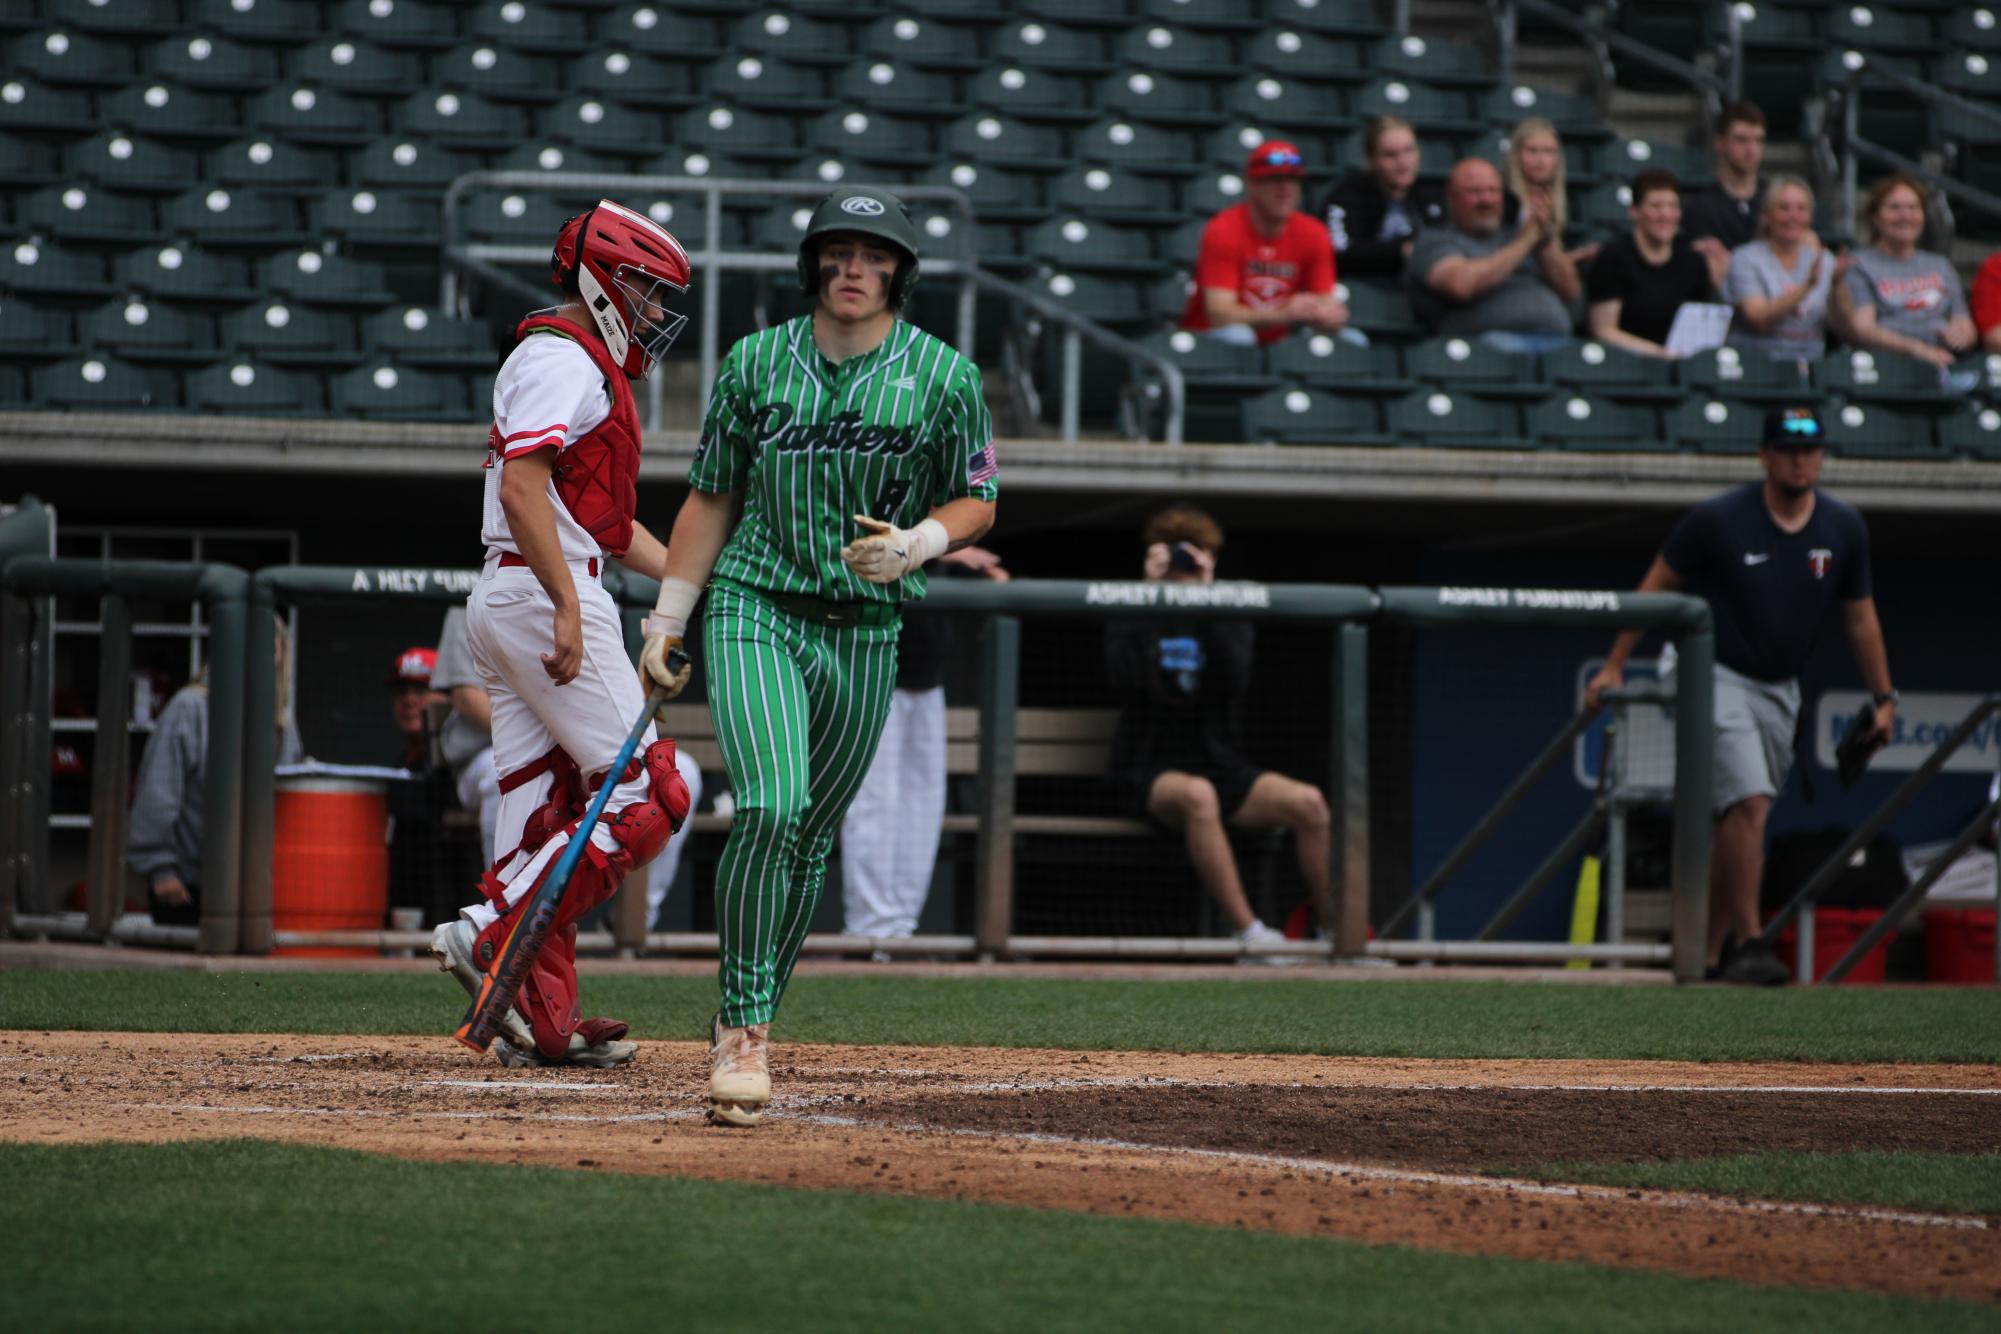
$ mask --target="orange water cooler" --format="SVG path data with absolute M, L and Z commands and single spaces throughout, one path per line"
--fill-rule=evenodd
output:
M 275 807 L 272 879 L 273 924 L 276 931 L 333 930 L 381 930 L 384 924 L 388 899 L 388 868 L 386 786 L 382 780 L 328 775 L 299 775 L 278 778 Z M 376 957 L 379 949 L 289 947 L 273 950 L 278 955 L 329 957 Z

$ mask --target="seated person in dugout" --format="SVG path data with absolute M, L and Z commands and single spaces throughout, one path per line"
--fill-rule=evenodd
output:
M 1109 619 L 1104 630 L 1108 677 L 1123 702 L 1112 745 L 1109 775 L 1122 807 L 1183 835 L 1196 876 L 1230 921 L 1238 939 L 1254 951 L 1285 938 L 1279 930 L 1259 920 L 1248 903 L 1230 841 L 1229 829 L 1293 831 L 1299 865 L 1324 937 L 1331 928 L 1329 807 L 1319 789 L 1258 766 L 1244 753 L 1242 715 L 1252 665 L 1254 630 L 1248 621 L 1191 615 Z M 1177 503 L 1152 516 L 1143 528 L 1143 577 L 1150 582 L 1210 583 L 1225 535 L 1212 517 L 1196 507 Z

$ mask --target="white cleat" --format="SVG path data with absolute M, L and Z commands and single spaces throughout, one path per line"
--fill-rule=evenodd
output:
M 460 916 L 434 929 L 430 950 L 441 970 L 452 975 L 473 999 L 477 997 L 485 975 L 474 959 L 474 945 L 478 934 L 470 922 Z M 535 1054 L 535 1046 L 529 1025 L 516 1009 L 510 1008 L 498 1026 L 496 1042 L 504 1038 L 509 1045 L 519 1051 Z M 503 1056 L 502 1064 L 510 1064 Z
M 768 1023 L 742 1027 L 723 1026 L 718 1019 L 712 1023 L 710 1095 L 710 1121 L 740 1127 L 758 1125 L 771 1093 L 768 1069 Z
M 568 1050 L 562 1057 L 552 1060 L 543 1057 L 533 1045 L 519 1047 L 504 1037 L 496 1037 L 491 1050 L 503 1066 L 510 1068 L 528 1068 L 558 1066 L 574 1066 L 604 1069 L 610 1069 L 630 1063 L 637 1055 L 637 1043 L 629 1040 L 615 1040 L 589 1044 L 580 1033 L 572 1033 Z

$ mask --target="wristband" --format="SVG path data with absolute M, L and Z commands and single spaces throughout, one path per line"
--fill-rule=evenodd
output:
M 949 547 L 951 539 L 948 531 L 942 523 L 935 518 L 928 518 L 911 530 L 913 550 L 910 554 L 910 564 L 914 568 L 939 555 L 944 554 Z
M 641 621 L 641 633 L 643 638 L 648 639 L 659 637 L 685 638 L 687 623 L 685 618 L 649 615 Z
M 1900 697 L 1898 690 L 1892 689 L 1886 692 L 1872 694 L 1872 699 L 1875 705 L 1879 708 L 1886 703 L 1893 704 L 1899 701 Z
M 675 576 L 662 579 L 654 610 L 655 617 L 663 621 L 680 623 L 678 630 L 661 630 L 666 634 L 679 634 L 685 631 L 687 621 L 701 593 L 700 586 Z

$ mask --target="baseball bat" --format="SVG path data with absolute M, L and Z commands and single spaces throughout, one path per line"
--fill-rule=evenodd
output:
M 603 782 L 550 873 L 522 911 L 516 914 L 515 922 L 454 1035 L 457 1040 L 475 1051 L 486 1052 L 495 1035 L 498 1023 L 512 1006 L 531 966 L 546 942 L 565 890 L 590 834 L 635 754 L 641 735 L 667 697 L 658 685 L 649 692 L 643 712 L 631 728 Z M 669 666 L 687 659 L 679 651 L 669 656 Z

